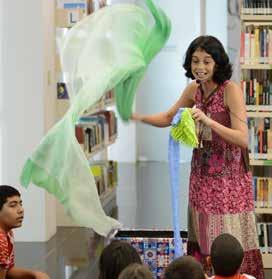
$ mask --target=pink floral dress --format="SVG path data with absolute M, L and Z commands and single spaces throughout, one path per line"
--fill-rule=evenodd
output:
M 228 143 L 209 128 L 203 125 L 199 130 L 199 136 L 200 146 L 193 150 L 193 154 L 191 166 L 189 197 L 188 226 L 189 238 L 188 249 L 188 253 L 204 261 L 205 256 L 209 255 L 212 242 L 219 235 L 223 233 L 229 233 L 236 237 L 241 243 L 244 249 L 245 253 L 244 261 L 242 267 L 241 272 L 254 276 L 258 279 L 264 279 L 263 266 L 258 244 L 255 220 L 254 209 L 252 181 L 252 177 L 249 171 L 248 156 L 247 150 L 244 150 L 237 146 Z M 196 106 L 214 120 L 227 127 L 231 127 L 230 114 L 229 110 L 224 104 L 224 91 L 227 81 L 219 86 L 217 90 L 204 101 L 202 91 L 200 86 L 197 91 L 195 100 Z

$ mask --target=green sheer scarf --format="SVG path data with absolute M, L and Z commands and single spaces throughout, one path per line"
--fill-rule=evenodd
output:
M 92 228 L 101 235 L 108 235 L 112 230 L 122 227 L 119 222 L 105 215 L 96 188 L 95 182 L 90 170 L 89 163 L 75 137 L 75 124 L 84 111 L 97 102 L 107 90 L 115 88 L 116 92 L 117 108 L 123 120 L 129 119 L 135 93 L 139 82 L 152 59 L 164 45 L 170 33 L 170 23 L 164 12 L 156 7 L 151 0 L 145 0 L 148 10 L 132 4 L 118 4 L 106 7 L 85 18 L 73 27 L 67 34 L 62 42 L 60 51 L 62 67 L 71 103 L 70 108 L 64 116 L 46 135 L 25 164 L 21 176 L 21 184 L 26 188 L 31 182 L 45 189 L 56 197 L 64 206 L 67 212 L 79 225 Z

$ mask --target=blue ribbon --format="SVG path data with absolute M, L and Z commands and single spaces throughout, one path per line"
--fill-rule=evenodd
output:
M 175 258 L 185 255 L 182 248 L 182 241 L 180 235 L 180 213 L 179 209 L 180 195 L 180 178 L 179 180 L 180 174 L 180 148 L 179 144 L 173 139 L 170 132 L 169 138 L 168 151 L 169 170 L 170 176 L 171 191 L 172 207 L 172 218 L 174 234 L 174 240 Z M 181 119 L 183 109 L 181 108 L 174 117 L 171 124 L 174 126 L 178 124 Z

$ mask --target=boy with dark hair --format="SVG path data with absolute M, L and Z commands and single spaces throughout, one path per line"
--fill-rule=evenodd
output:
M 164 279 L 205 279 L 206 277 L 204 273 L 203 269 L 200 263 L 195 260 L 192 256 L 184 256 L 174 260 L 165 270 Z
M 211 249 L 211 263 L 213 267 L 215 275 L 212 279 L 222 279 L 226 278 L 231 279 L 253 279 L 256 278 L 249 275 L 243 274 L 241 275 L 239 271 L 243 261 L 244 256 L 244 252 L 242 247 L 239 241 L 233 236 L 229 234 L 225 233 L 220 235 L 216 238 L 212 244 Z
M 14 188 L 10 186 L 4 185 L 0 185 L 0 279 L 38 279 L 50 279 L 47 275 L 41 272 L 28 270 L 15 267 L 14 264 L 14 257 L 13 234 L 12 229 L 17 228 L 22 226 L 23 216 L 24 218 L 24 212 L 20 193 Z
M 117 279 L 120 274 L 125 268 L 131 264 L 135 263 L 142 264 L 141 258 L 135 248 L 128 243 L 124 241 L 117 240 L 113 240 L 109 245 L 104 248 L 100 257 L 99 262 L 99 279 Z

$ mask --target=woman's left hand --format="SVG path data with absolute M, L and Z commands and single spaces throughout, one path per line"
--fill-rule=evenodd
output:
M 204 125 L 209 126 L 210 126 L 212 120 L 203 112 L 200 109 L 194 108 L 191 110 L 192 116 L 192 117 L 195 121 L 199 121 L 203 123 Z

